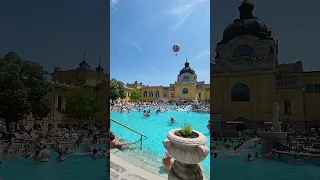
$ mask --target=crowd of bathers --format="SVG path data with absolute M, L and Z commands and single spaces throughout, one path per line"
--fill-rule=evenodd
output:
M 1 134 L 0 157 L 5 158 L 12 155 L 18 155 L 26 159 L 34 160 L 40 162 L 46 162 L 52 160 L 52 153 L 56 154 L 55 161 L 62 162 L 66 160 L 65 155 L 70 154 L 74 154 L 85 153 L 90 156 L 91 159 L 95 160 L 99 158 L 99 156 L 107 156 L 107 132 L 105 127 L 99 123 L 92 125 L 84 125 L 80 130 L 76 124 L 72 126 L 66 125 L 58 125 L 56 129 L 49 123 L 48 128 L 45 132 L 38 123 L 31 128 L 27 128 L 25 125 L 21 124 L 10 131 L 10 132 Z M 101 144 L 106 144 L 106 148 L 102 148 L 99 144 L 99 148 L 94 148 L 98 142 Z

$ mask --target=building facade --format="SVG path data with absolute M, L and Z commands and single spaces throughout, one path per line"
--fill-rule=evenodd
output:
M 194 70 L 190 66 L 190 64 L 187 59 L 184 66 L 180 71 L 178 75 L 177 80 L 174 84 L 170 84 L 169 86 L 148 86 L 141 83 L 136 82 L 132 84 L 126 84 L 126 101 L 130 101 L 130 95 L 132 89 L 139 89 L 141 93 L 141 99 L 138 101 L 147 102 L 171 101 L 179 102 L 180 101 L 186 101 L 190 102 L 196 99 L 199 101 L 206 102 L 210 101 L 210 84 L 205 84 L 205 81 L 197 82 L 197 75 Z
M 233 121 L 241 119 L 248 126 L 254 127 L 255 125 L 272 121 L 274 102 L 278 102 L 280 109 L 280 121 L 284 124 L 290 124 L 297 128 L 302 129 L 309 128 L 315 125 L 320 125 L 320 112 L 317 108 L 317 104 L 320 100 L 320 72 L 308 72 L 304 71 L 301 61 L 285 64 L 278 63 L 278 40 L 274 39 L 271 32 L 265 23 L 253 15 L 254 6 L 250 1 L 246 0 L 239 6 L 240 18 L 236 19 L 229 25 L 225 29 L 222 40 L 216 45 L 215 56 L 211 57 L 211 90 L 211 112 L 213 116 L 219 115 L 223 121 Z
M 48 92 L 47 96 L 52 105 L 51 110 L 47 118 L 40 122 L 37 123 L 42 124 L 43 128 L 46 128 L 48 124 L 52 124 L 55 128 L 59 124 L 77 124 L 77 122 L 66 118 L 66 117 L 57 111 L 64 109 L 63 108 L 65 105 L 65 99 L 68 91 L 72 88 L 93 88 L 100 93 L 101 97 L 102 97 L 101 101 L 102 106 L 98 115 L 91 123 L 100 122 L 104 124 L 108 127 L 110 110 L 109 105 L 109 75 L 103 72 L 104 70 L 100 65 L 100 61 L 98 66 L 95 70 L 91 69 L 89 64 L 84 60 L 79 64 L 79 68 L 71 70 L 63 70 L 59 67 L 54 68 L 54 70 L 51 74 L 51 78 L 49 81 L 52 85 L 52 91 Z M 31 117 L 27 117 L 27 121 L 30 126 L 36 121 Z M 91 122 L 85 122 L 85 124 L 89 124 Z

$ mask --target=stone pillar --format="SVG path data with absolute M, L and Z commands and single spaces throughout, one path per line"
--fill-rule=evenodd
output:
M 244 130 L 243 133 L 244 140 L 249 140 L 249 136 L 250 132 L 249 130 Z
M 172 156 L 175 160 L 173 166 L 172 166 L 168 175 L 168 180 L 204 180 L 206 179 L 204 175 L 201 167 L 199 163 L 204 160 L 207 156 L 209 152 L 208 148 L 206 145 L 207 138 L 203 134 L 197 131 L 193 131 L 199 135 L 197 138 L 185 138 L 175 135 L 175 132 L 182 129 L 175 129 L 170 131 L 169 131 L 167 135 L 168 139 L 164 140 L 163 143 L 166 149 Z
M 261 153 L 264 154 L 268 152 L 268 150 L 273 150 L 275 148 L 274 145 L 275 141 L 281 141 L 286 140 L 287 133 L 285 132 L 260 132 L 259 135 L 261 139 Z

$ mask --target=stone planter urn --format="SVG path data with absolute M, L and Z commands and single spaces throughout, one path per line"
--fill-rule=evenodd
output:
M 202 169 L 199 163 L 204 160 L 207 156 L 209 152 L 208 148 L 206 145 L 207 138 L 200 132 L 192 130 L 199 136 L 192 138 L 186 138 L 175 135 L 177 131 L 178 132 L 182 129 L 175 129 L 168 132 L 167 137 L 168 139 L 164 140 L 163 143 L 165 148 L 171 155 L 175 160 L 169 172 L 168 176 L 168 180 L 205 180 L 205 176 L 203 174 Z

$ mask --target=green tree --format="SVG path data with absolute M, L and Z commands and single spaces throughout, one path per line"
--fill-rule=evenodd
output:
M 0 100 L 0 118 L 4 119 L 8 128 L 11 122 L 17 122 L 23 119 L 27 115 L 31 113 L 35 113 L 39 109 L 39 105 L 42 101 L 46 101 L 46 94 L 50 88 L 50 84 L 44 77 L 45 71 L 42 66 L 38 63 L 29 61 L 22 60 L 16 53 L 10 52 L 0 59 Z M 47 116 L 43 112 L 42 117 Z
M 141 94 L 140 90 L 139 90 L 135 88 L 135 90 L 134 88 L 131 92 L 131 96 L 129 97 L 133 100 L 139 100 L 141 98 Z
M 87 120 L 92 120 L 99 113 L 101 105 L 101 97 L 98 93 L 91 89 L 90 90 L 85 88 L 74 88 L 76 89 L 71 89 L 67 94 L 66 98 L 66 102 L 65 106 L 60 112 L 68 118 L 78 121 L 78 126 L 82 126 L 83 122 Z
M 122 98 L 121 99 L 126 97 L 125 94 L 125 86 L 123 82 L 121 81 L 119 81 L 114 78 L 113 77 L 110 81 L 110 99 L 113 100 L 117 100 L 118 98 Z
M 33 105 L 32 112 L 33 117 L 37 120 L 42 120 L 47 117 L 50 112 L 51 112 L 52 104 L 48 99 L 44 98 L 42 98 L 37 105 Z

